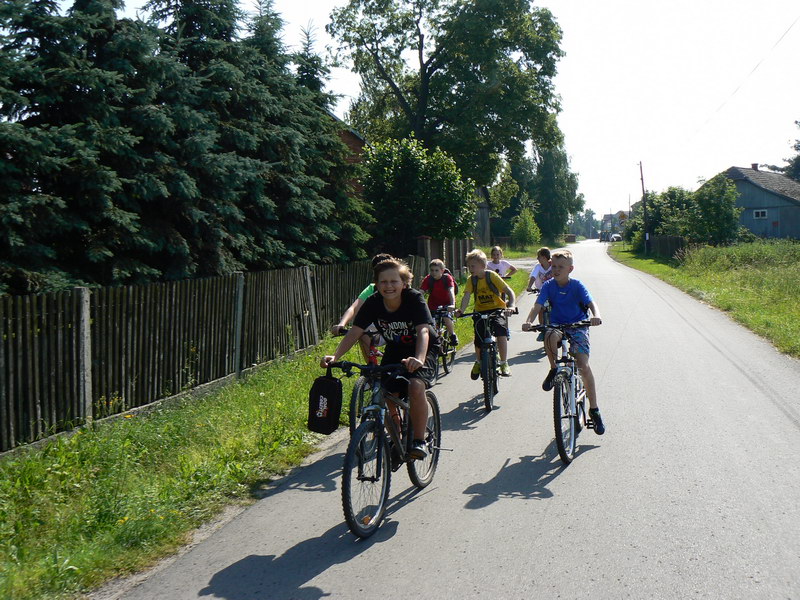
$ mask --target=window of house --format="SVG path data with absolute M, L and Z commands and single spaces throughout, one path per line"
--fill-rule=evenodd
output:
M 767 217 L 767 210 L 763 209 L 758 209 L 760 210 L 755 210 L 753 211 L 754 219 L 766 219 Z

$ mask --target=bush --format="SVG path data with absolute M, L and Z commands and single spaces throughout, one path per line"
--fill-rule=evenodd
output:
M 541 238 L 541 232 L 535 221 L 532 211 L 527 207 L 522 209 L 518 216 L 513 219 L 513 226 L 511 234 L 511 246 L 516 249 L 521 249 L 536 244 Z

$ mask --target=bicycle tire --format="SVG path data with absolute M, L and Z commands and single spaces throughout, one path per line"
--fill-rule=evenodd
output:
M 359 538 L 367 538 L 376 532 L 385 515 L 391 481 L 390 457 L 388 441 L 384 432 L 375 419 L 366 419 L 356 430 L 350 441 L 344 460 L 342 479 L 342 505 L 346 522 L 351 532 Z
M 372 390 L 370 383 L 364 376 L 360 376 L 356 381 L 351 395 L 349 409 L 349 427 L 351 437 L 359 424 L 361 414 L 364 408 L 371 402 Z
M 440 453 L 441 439 L 441 418 L 437 397 L 430 391 L 426 391 L 426 399 L 428 403 L 428 420 L 424 439 L 426 443 L 427 457 L 422 460 L 411 460 L 406 464 L 410 480 L 417 488 L 422 489 L 430 484 L 437 468 Z
M 443 341 L 442 346 L 442 366 L 445 374 L 449 374 L 452 370 L 452 367 L 454 360 L 456 349 L 448 342 Z
M 484 348 L 481 357 L 481 373 L 483 382 L 484 396 L 484 404 L 486 412 L 491 412 L 493 409 L 493 401 L 497 388 L 496 380 L 497 376 L 496 369 L 492 368 L 493 364 L 492 357 L 494 352 L 489 348 Z
M 559 455 L 563 463 L 567 465 L 571 463 L 574 457 L 576 429 L 576 416 L 570 414 L 569 399 L 569 388 L 570 384 L 564 376 L 556 376 L 553 391 L 553 408 L 555 439 Z

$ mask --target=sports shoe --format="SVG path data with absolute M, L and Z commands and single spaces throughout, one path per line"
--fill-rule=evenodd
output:
M 470 376 L 472 380 L 476 380 L 480 377 L 481 365 L 479 361 L 476 361 L 473 365 L 470 375 Z
M 409 457 L 416 460 L 424 460 L 427 456 L 427 451 L 424 440 L 414 440 L 412 444 L 412 448 L 409 452 Z
M 392 443 L 390 453 L 390 458 L 391 468 L 392 472 L 396 472 L 403 464 L 403 460 L 397 447 Z
M 599 408 L 589 408 L 589 416 L 593 423 L 595 433 L 598 435 L 603 435 L 605 432 L 605 428 L 600 412 Z
M 450 339 L 450 345 L 454 347 L 458 346 L 459 342 L 458 338 L 456 334 L 452 334 L 451 338 Z
M 500 364 L 499 371 L 501 376 L 507 377 L 511 376 L 511 371 L 509 366 L 507 362 L 504 362 Z
M 557 372 L 557 368 L 551 368 L 548 373 L 548 374 L 542 384 L 542 389 L 545 391 L 550 391 L 553 387 L 553 381 L 555 376 Z

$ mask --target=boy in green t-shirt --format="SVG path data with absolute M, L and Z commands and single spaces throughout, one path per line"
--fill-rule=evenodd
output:
M 507 362 L 508 334 L 508 326 L 507 317 L 515 303 L 515 295 L 513 291 L 508 285 L 497 273 L 486 270 L 488 259 L 482 250 L 476 249 L 466 255 L 466 262 L 471 276 L 467 281 L 460 308 L 455 313 L 459 316 L 464 313 L 470 302 L 471 296 L 475 295 L 474 312 L 486 312 L 498 309 L 507 309 L 501 312 L 497 312 L 490 320 L 492 334 L 496 337 L 498 351 L 500 359 L 500 375 L 505 376 L 511 376 L 510 368 Z M 471 378 L 476 381 L 480 375 L 481 349 L 482 338 L 476 329 L 474 341 L 476 352 L 476 361 L 471 371 Z M 509 300 L 503 301 L 502 294 Z M 473 287 L 473 281 L 477 281 L 477 285 Z M 476 326 L 479 318 L 475 317 Z

